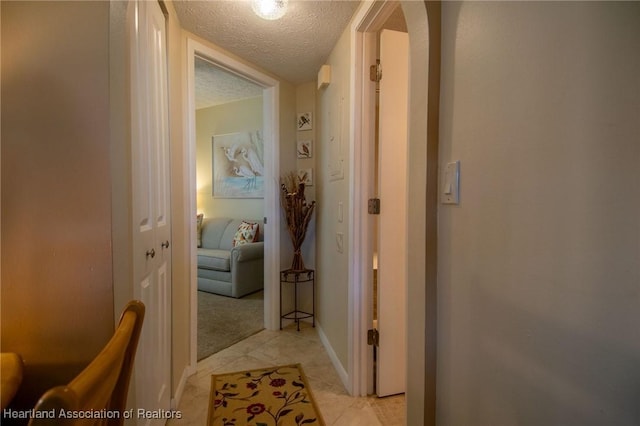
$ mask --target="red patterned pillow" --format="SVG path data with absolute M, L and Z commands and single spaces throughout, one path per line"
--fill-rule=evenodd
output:
M 233 242 L 233 246 L 235 246 L 258 241 L 259 231 L 259 224 L 243 221 L 240 225 L 234 237 Z

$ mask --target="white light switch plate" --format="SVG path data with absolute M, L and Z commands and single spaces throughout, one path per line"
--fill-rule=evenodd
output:
M 460 161 L 455 161 L 447 164 L 444 169 L 441 187 L 441 204 L 459 204 L 459 191 L 460 169 Z

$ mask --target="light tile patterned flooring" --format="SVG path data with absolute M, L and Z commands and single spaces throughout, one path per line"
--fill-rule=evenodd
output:
M 168 421 L 167 426 L 206 426 L 211 374 L 229 372 L 287 364 L 300 363 L 308 379 L 312 392 L 327 426 L 402 426 L 405 422 L 405 396 L 397 396 L 384 398 L 370 397 L 352 397 L 348 395 L 325 350 L 315 329 L 303 323 L 298 333 L 293 324 L 281 331 L 264 330 L 198 363 L 197 372 L 188 379 L 178 410 L 182 413 L 182 418 Z

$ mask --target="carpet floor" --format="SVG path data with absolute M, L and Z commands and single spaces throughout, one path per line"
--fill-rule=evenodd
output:
M 198 360 L 201 360 L 250 336 L 264 329 L 263 291 L 251 294 L 239 299 L 198 291 Z

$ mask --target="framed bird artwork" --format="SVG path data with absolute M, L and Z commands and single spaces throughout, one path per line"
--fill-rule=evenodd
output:
M 312 130 L 312 113 L 310 112 L 305 112 L 303 113 L 298 113 L 297 116 L 297 130 L 300 131 L 308 130 Z
M 308 169 L 299 169 L 298 172 L 298 178 L 299 182 L 303 183 L 307 186 L 312 186 L 313 184 L 313 172 L 311 168 L 306 168 Z
M 297 142 L 297 158 L 303 159 L 306 158 L 312 158 L 312 141 L 310 140 L 303 140 Z
M 253 131 L 212 136 L 212 175 L 213 197 L 218 198 L 264 198 L 264 149 L 262 136 L 260 131 Z

